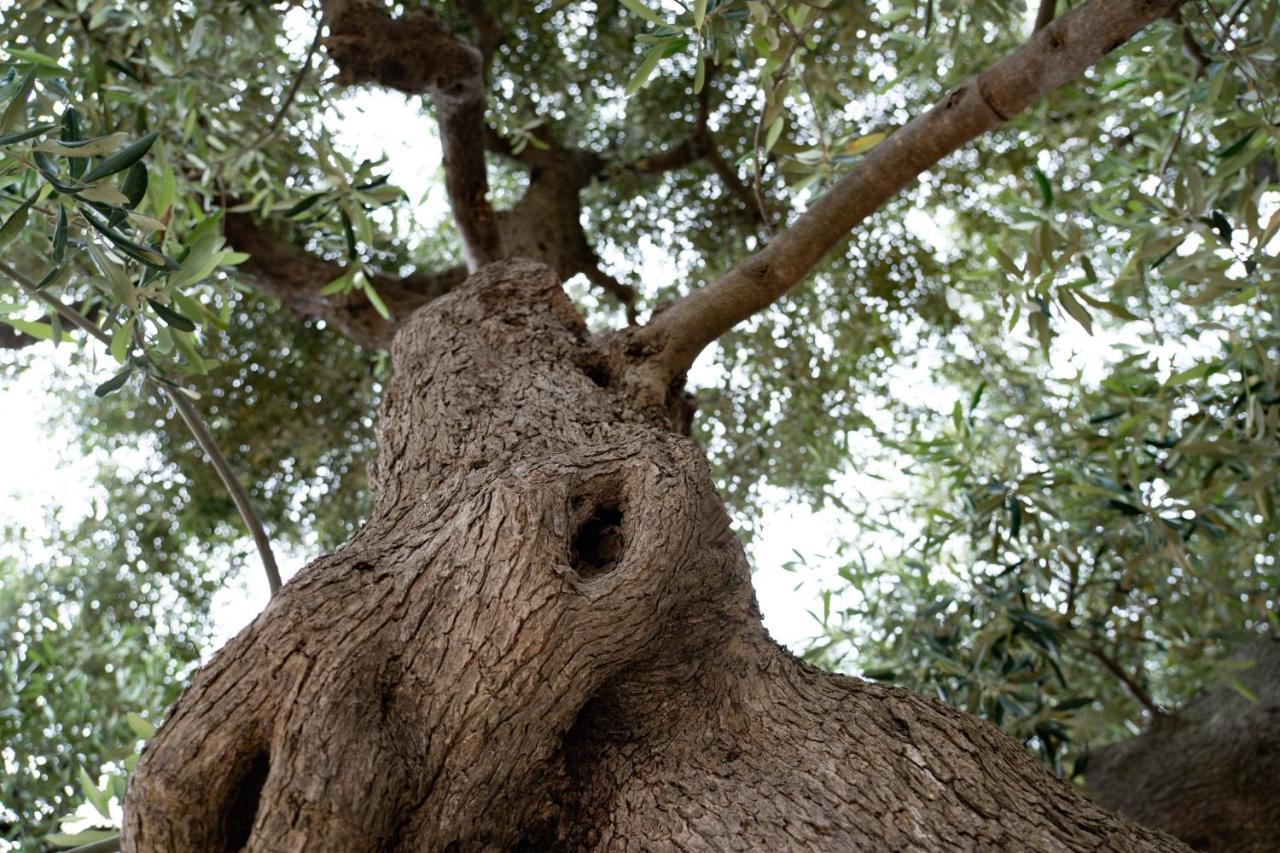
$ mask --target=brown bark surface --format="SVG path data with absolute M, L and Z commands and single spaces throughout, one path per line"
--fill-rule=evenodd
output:
M 847 849 L 1170 850 L 1178 843 L 1089 803 L 991 725 L 908 692 L 815 671 L 772 643 L 761 626 L 746 563 L 697 446 L 621 392 L 609 342 L 592 338 L 549 269 L 529 261 L 493 264 L 404 322 L 393 344 L 394 376 L 383 406 L 372 518 L 347 546 L 310 564 L 197 675 L 143 755 L 127 791 L 124 842 L 126 851 Z
M 1094 799 L 1145 824 L 1177 836 L 1196 849 L 1238 853 L 1280 851 L 1280 641 L 1267 640 L 1245 649 L 1238 657 L 1254 665 L 1239 672 L 1239 680 L 1253 696 L 1248 698 L 1233 686 L 1223 686 L 1197 697 L 1176 713 L 1158 716 L 1147 733 L 1090 753 L 1086 775 L 1087 785 Z

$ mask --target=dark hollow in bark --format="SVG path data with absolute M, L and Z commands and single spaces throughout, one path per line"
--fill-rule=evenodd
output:
M 1240 680 L 1257 698 L 1256 703 L 1228 685 L 1198 696 L 1178 712 L 1156 718 L 1149 732 L 1090 753 L 1085 778 L 1093 798 L 1106 806 L 1124 812 L 1140 822 L 1175 835 L 1196 849 L 1237 853 L 1280 851 L 1280 641 L 1266 640 L 1242 650 L 1238 658 L 1255 664 L 1239 673 Z
M 371 519 L 346 546 L 313 562 L 276 595 L 263 613 L 199 672 L 141 758 L 128 789 L 123 844 L 126 851 L 643 850 L 684 849 L 1170 850 L 1179 844 L 1084 800 L 994 727 L 919 695 L 813 670 L 773 643 L 762 628 L 745 559 L 698 448 L 652 410 L 637 410 L 616 384 L 595 382 L 582 368 L 608 359 L 609 343 L 592 338 L 549 269 L 526 260 L 492 264 L 405 321 L 391 347 L 395 373 L 383 404 Z

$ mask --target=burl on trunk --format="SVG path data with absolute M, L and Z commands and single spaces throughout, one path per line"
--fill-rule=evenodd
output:
M 549 270 L 526 260 L 493 264 L 407 320 L 393 343 L 394 376 L 383 406 L 372 518 L 347 546 L 310 564 L 198 674 L 142 756 L 127 792 L 125 851 L 327 851 L 553 849 L 866 849 L 1169 850 L 1179 844 L 1088 803 L 992 726 L 917 695 L 813 670 L 773 643 L 762 628 L 743 551 L 733 534 L 700 450 L 662 415 L 634 405 L 621 375 L 630 353 L 590 334 Z

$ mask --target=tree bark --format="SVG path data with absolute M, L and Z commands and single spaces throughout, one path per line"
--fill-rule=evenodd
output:
M 395 373 L 382 407 L 372 518 L 345 547 L 310 564 L 273 598 L 265 611 L 201 670 L 143 753 L 126 793 L 125 851 L 230 851 L 742 849 L 863 849 L 1170 850 L 1180 845 L 1082 799 L 993 726 L 918 695 L 813 670 L 773 643 L 761 626 L 745 559 L 698 448 L 650 410 L 637 408 L 615 383 L 610 342 L 590 336 L 550 270 L 527 260 L 492 264 L 403 323 L 391 348 Z
M 1233 686 L 1224 686 L 1197 697 L 1176 713 L 1157 716 L 1149 730 L 1136 737 L 1089 753 L 1085 783 L 1096 801 L 1176 836 L 1196 849 L 1240 853 L 1280 850 L 1280 688 L 1280 641 L 1266 640 L 1245 649 L 1238 657 L 1255 665 L 1238 673 L 1240 682 L 1257 699 L 1247 698 Z

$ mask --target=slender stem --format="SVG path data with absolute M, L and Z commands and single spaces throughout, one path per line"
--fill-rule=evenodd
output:
M 266 573 L 270 589 L 273 594 L 281 587 L 281 579 L 268 536 L 245 491 L 212 436 L 187 397 L 181 393 L 161 385 L 160 390 L 174 403 L 180 416 L 216 471 L 232 499 L 256 545 Z M 111 344 L 107 334 L 77 311 L 49 294 L 37 291 L 34 284 L 18 271 L 6 263 L 0 261 L 0 271 L 14 280 L 23 291 L 49 306 L 70 323 L 106 345 Z
M 206 455 L 221 479 L 252 536 L 259 552 L 272 594 L 278 591 L 282 583 L 277 564 L 266 532 L 256 514 L 245 490 L 190 401 L 185 395 L 167 388 L 162 388 L 173 402 L 180 416 Z
M 1116 660 L 1096 647 L 1090 649 L 1090 653 L 1103 664 L 1103 666 L 1122 682 L 1135 699 L 1154 717 L 1160 717 L 1165 713 L 1154 701 L 1150 695 Z
M 63 852 L 65 853 L 115 853 L 121 849 L 121 839 L 118 834 L 109 838 L 76 847 Z
M 312 62 L 321 42 L 324 27 L 323 22 L 317 21 L 315 34 L 306 55 L 269 127 L 252 142 L 244 150 L 253 151 L 275 134 L 281 125 L 287 112 L 296 98 L 305 79 L 311 67 Z

